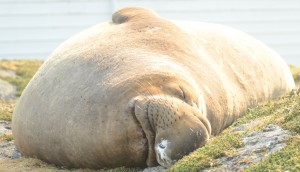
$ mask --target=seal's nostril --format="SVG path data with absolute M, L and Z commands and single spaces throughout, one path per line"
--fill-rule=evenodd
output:
M 161 149 L 165 149 L 167 147 L 161 143 L 158 145 Z

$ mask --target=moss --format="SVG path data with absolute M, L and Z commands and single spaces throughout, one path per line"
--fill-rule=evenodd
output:
M 12 117 L 13 109 L 15 105 L 15 103 L 10 102 L 6 102 L 0 99 L 0 120 L 2 120 L 11 121 Z
M 203 147 L 199 149 L 198 149 L 189 155 L 184 157 L 169 169 L 166 171 L 198 171 L 205 168 L 213 166 L 220 165 L 219 164 L 215 159 L 225 156 L 229 154 L 232 154 L 235 149 L 240 147 L 243 145 L 242 140 L 242 135 L 238 133 L 223 135 L 222 135 L 212 138 L 210 142 Z
M 281 125 L 282 125 L 282 127 L 288 130 L 293 131 L 297 133 L 300 133 L 300 100 L 299 95 L 294 102 L 295 102 L 295 104 L 289 108 L 286 116 L 285 116 L 283 121 Z
M 294 79 L 297 84 L 299 84 L 300 82 L 300 68 L 295 66 L 296 65 L 291 65 L 289 66 L 292 73 Z
M 11 60 L 13 61 L 7 60 L 0 60 L 0 68 L 13 71 L 16 73 L 17 77 L 2 77 L 1 79 L 5 80 L 16 86 L 17 88 L 16 96 L 20 96 L 22 92 L 30 80 L 36 72 L 41 65 L 42 63 L 42 61 L 34 60 Z

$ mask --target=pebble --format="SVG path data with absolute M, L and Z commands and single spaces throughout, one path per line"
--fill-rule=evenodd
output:
M 156 166 L 158 167 L 150 167 L 146 168 L 142 171 L 140 172 L 161 172 L 165 171 L 165 168 L 161 166 Z

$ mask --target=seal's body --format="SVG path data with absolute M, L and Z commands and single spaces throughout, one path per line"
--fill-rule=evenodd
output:
M 100 24 L 86 30 L 68 40 L 59 47 L 42 66 L 25 89 L 13 114 L 13 134 L 17 148 L 25 155 L 37 157 L 45 161 L 70 167 L 84 167 L 95 168 L 125 166 L 154 166 L 158 163 L 167 167 L 195 149 L 204 145 L 209 138 L 210 134 L 216 135 L 240 116 L 249 108 L 255 106 L 259 103 L 279 96 L 294 88 L 294 82 L 288 67 L 280 57 L 262 43 L 239 31 L 220 25 L 204 23 L 182 22 L 172 22 L 161 18 L 151 11 L 143 8 L 125 8 L 113 14 L 113 22 Z

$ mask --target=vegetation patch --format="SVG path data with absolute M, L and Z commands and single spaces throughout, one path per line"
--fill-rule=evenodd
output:
M 285 148 L 279 151 L 272 154 L 267 158 L 258 163 L 255 164 L 249 167 L 244 170 L 245 172 L 260 171 L 300 171 L 300 138 L 299 133 L 296 135 L 291 137 L 286 141 L 287 145 Z
M 0 60 L 0 69 L 10 70 L 15 72 L 17 76 L 18 77 L 1 77 L 1 79 L 5 80 L 16 86 L 17 88 L 16 96 L 19 97 L 26 86 L 30 80 L 36 72 L 43 62 L 38 60 Z
M 0 120 L 2 120 L 11 121 L 12 117 L 13 109 L 15 105 L 15 103 L 11 102 L 6 102 L 0 99 Z
M 0 141 L 12 141 L 13 139 L 11 132 L 10 134 L 5 134 L 0 136 Z
M 300 84 L 300 68 L 294 65 L 289 65 L 291 71 L 295 81 L 297 84 Z

